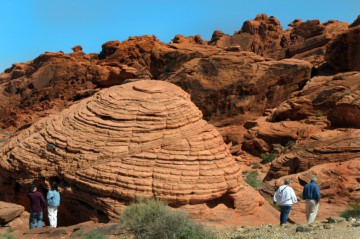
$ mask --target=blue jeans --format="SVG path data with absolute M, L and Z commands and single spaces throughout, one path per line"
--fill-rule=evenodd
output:
M 291 205 L 286 205 L 288 206 L 280 206 L 280 224 L 285 224 L 287 222 L 288 218 L 289 215 L 292 207 Z
M 37 227 L 39 228 L 43 227 L 42 226 L 43 213 L 41 212 L 31 212 L 30 214 L 29 225 L 30 229 L 36 228 L 35 227 L 35 222 L 37 223 Z

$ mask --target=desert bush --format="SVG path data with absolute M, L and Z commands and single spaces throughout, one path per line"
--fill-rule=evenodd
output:
M 121 221 L 128 229 L 134 233 L 136 239 L 198 239 L 216 238 L 215 234 L 211 233 L 207 228 L 190 220 L 188 216 L 183 211 L 172 211 L 166 207 L 165 203 L 155 199 L 138 199 L 125 209 L 121 217 Z
M 270 162 L 272 162 L 276 157 L 277 159 L 278 155 L 277 153 L 264 153 L 260 155 L 261 159 L 262 159 L 261 163 L 264 164 Z
M 257 188 L 261 187 L 262 184 L 259 180 L 258 182 L 257 176 L 258 178 L 258 173 L 256 171 L 252 171 L 250 172 L 246 175 L 245 182 L 249 184 L 252 187 L 256 189 Z
M 79 231 L 70 237 L 72 239 L 108 239 L 108 237 L 107 237 L 96 230 L 93 230 L 86 233 L 82 232 L 84 231 Z
M 12 234 L 12 230 L 10 227 L 7 231 L 1 234 L 0 235 L 0 239 L 16 239 L 16 237 Z
M 297 143 L 293 140 L 289 140 L 286 145 L 287 148 L 290 149 L 292 149 L 295 145 Z
M 252 165 L 252 169 L 256 169 L 260 167 L 259 163 L 257 162 L 253 162 Z
M 356 218 L 360 218 L 360 197 L 359 200 L 358 198 L 354 204 L 350 204 L 350 208 L 346 210 L 342 213 L 341 214 L 342 217 L 347 218 L 347 219 L 351 217 Z

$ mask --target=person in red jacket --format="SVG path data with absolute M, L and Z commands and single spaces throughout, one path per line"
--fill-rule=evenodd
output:
M 35 228 L 35 223 L 37 223 L 37 227 L 40 228 L 42 227 L 43 211 L 46 207 L 46 203 L 44 197 L 41 192 L 36 191 L 37 189 L 36 185 L 32 184 L 34 185 L 31 185 L 31 190 L 26 194 L 29 198 L 30 202 L 30 211 L 29 228 L 31 229 Z

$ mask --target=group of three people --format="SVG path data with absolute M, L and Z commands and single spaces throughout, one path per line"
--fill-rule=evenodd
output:
M 293 204 L 298 202 L 294 191 L 289 185 L 291 181 L 288 177 L 284 181 L 284 185 L 280 186 L 275 193 L 273 199 L 276 204 L 280 206 L 280 225 L 284 225 L 287 221 Z M 320 189 L 316 183 L 317 179 L 313 176 L 310 180 L 310 183 L 306 184 L 303 190 L 302 196 L 306 201 L 306 215 L 307 223 L 309 224 L 313 223 L 316 217 L 319 205 L 320 197 Z
M 57 184 L 54 181 L 47 193 L 46 202 L 42 193 L 37 191 L 37 186 L 33 184 L 30 190 L 27 194 L 30 202 L 30 209 L 29 228 L 31 229 L 35 228 L 36 223 L 38 228 L 42 227 L 43 214 L 43 210 L 47 205 L 48 216 L 50 227 L 57 228 L 57 217 L 58 207 L 60 204 L 60 195 Z

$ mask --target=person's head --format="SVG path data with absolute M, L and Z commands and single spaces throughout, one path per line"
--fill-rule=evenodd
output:
M 56 182 L 52 182 L 51 186 L 51 190 L 55 190 L 58 191 L 58 186 Z
M 36 191 L 37 187 L 35 184 L 32 184 L 30 188 L 31 191 Z
M 311 177 L 310 182 L 312 182 L 316 183 L 317 179 L 315 177 Z
M 289 185 L 291 181 L 291 179 L 290 178 L 286 178 L 284 181 L 285 186 L 286 185 Z

